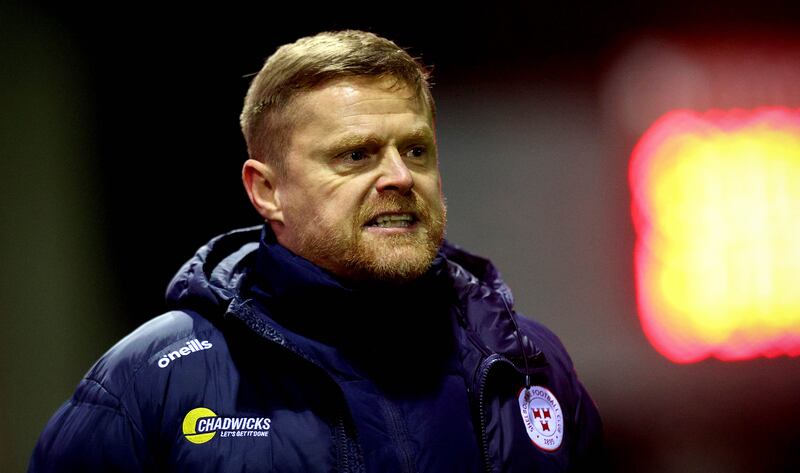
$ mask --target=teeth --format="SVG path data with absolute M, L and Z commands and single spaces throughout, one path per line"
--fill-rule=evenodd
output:
M 375 219 L 376 225 L 378 227 L 386 228 L 391 227 L 409 227 L 413 220 L 413 218 L 410 214 L 397 214 L 395 215 L 387 215 L 381 216 Z

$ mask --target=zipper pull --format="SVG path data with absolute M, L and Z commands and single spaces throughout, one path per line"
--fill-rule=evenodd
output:
M 525 391 L 524 398 L 526 403 L 529 403 L 531 399 L 530 388 L 530 377 L 527 373 L 525 376 Z

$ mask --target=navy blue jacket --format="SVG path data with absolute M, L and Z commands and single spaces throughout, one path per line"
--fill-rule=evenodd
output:
M 345 287 L 321 269 L 271 243 L 269 230 L 252 228 L 230 232 L 209 242 L 177 273 L 166 294 L 172 311 L 151 320 L 116 344 L 89 370 L 72 397 L 52 416 L 34 451 L 29 471 L 132 472 L 158 471 L 203 472 L 334 472 L 451 471 L 522 472 L 579 471 L 599 466 L 601 425 L 596 407 L 577 378 L 568 355 L 556 336 L 539 324 L 514 313 L 511 293 L 490 262 L 445 242 L 431 270 L 408 288 Z

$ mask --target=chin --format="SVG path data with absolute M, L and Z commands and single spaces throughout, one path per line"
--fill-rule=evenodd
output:
M 358 251 L 356 256 L 348 265 L 353 279 L 360 280 L 373 280 L 392 283 L 403 283 L 412 281 L 423 275 L 430 267 L 437 253 L 439 245 L 434 242 L 419 242 L 397 241 L 371 245 L 366 245 Z

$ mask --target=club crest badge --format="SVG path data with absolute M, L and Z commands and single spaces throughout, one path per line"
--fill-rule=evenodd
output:
M 532 386 L 527 389 L 521 389 L 518 396 L 521 417 L 529 437 L 533 444 L 545 451 L 550 452 L 555 451 L 561 446 L 564 434 L 564 422 L 561 408 L 556 398 L 551 391 L 546 388 L 538 386 Z

